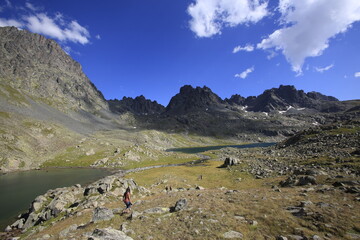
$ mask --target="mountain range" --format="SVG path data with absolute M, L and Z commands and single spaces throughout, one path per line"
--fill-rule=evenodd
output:
M 191 134 L 221 138 L 230 138 L 245 142 L 280 139 L 312 126 L 331 122 L 341 119 L 351 119 L 359 116 L 360 108 L 360 100 L 340 101 L 334 97 L 315 92 L 306 93 L 291 86 L 281 86 L 267 90 L 258 96 L 243 97 L 237 94 L 225 99 L 221 98 L 208 87 L 194 87 L 187 85 L 181 87 L 179 93 L 172 97 L 168 105 L 164 106 L 143 96 L 134 98 L 124 97 L 120 100 L 105 100 L 103 95 L 82 71 L 81 65 L 64 52 L 58 43 L 43 36 L 13 27 L 0 27 L 0 118 L 1 152 L 0 165 L 7 169 L 32 168 L 47 160 L 51 156 L 74 146 L 79 139 L 90 136 L 98 131 L 123 131 L 119 136 L 124 141 L 139 141 L 143 130 L 152 130 L 168 133 Z

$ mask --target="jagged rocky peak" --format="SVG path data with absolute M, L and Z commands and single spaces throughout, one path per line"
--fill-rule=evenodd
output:
M 318 92 L 312 91 L 313 92 L 308 92 L 307 95 L 309 97 L 316 100 L 333 101 L 339 101 L 338 99 L 332 96 L 327 96 L 322 94 Z
M 224 102 L 219 96 L 212 92 L 212 90 L 206 86 L 193 88 L 193 87 L 189 85 L 184 85 L 186 86 L 181 87 L 180 92 L 173 97 L 170 102 L 166 108 L 166 112 L 171 112 L 181 114 L 190 111 L 202 109 L 203 110 L 210 108 L 215 107 L 220 104 L 223 104 Z
M 302 90 L 297 90 L 294 86 L 288 85 L 280 85 L 280 88 L 274 88 L 264 91 L 262 94 L 255 98 L 247 98 L 244 103 L 244 104 L 249 106 L 248 110 L 253 111 L 260 112 L 283 111 L 287 111 L 290 107 L 297 108 L 307 108 L 321 110 L 323 107 L 324 103 L 331 101 L 337 101 L 337 99 L 333 97 L 320 94 L 321 93 L 311 92 L 307 94 Z
M 127 97 L 123 97 L 121 101 L 116 99 L 112 100 L 108 100 L 109 105 L 112 112 L 119 113 L 131 112 L 135 114 L 142 115 L 154 114 L 158 114 L 162 113 L 165 109 L 165 107 L 157 102 L 158 101 L 152 101 L 148 99 L 147 99 L 142 95 L 135 98 Z
M 108 110 L 108 106 L 103 96 L 90 81 L 83 72 L 80 64 L 74 60 L 53 40 L 48 39 L 41 35 L 32 33 L 26 30 L 20 30 L 14 27 L 0 27 L 0 83 L 14 88 L 31 97 L 36 101 L 41 100 L 49 104 L 61 109 L 85 110 L 91 112 L 102 110 Z
M 226 98 L 225 99 L 224 101 L 231 105 L 244 105 L 245 100 L 246 99 L 238 94 L 235 94 L 231 96 L 230 99 Z

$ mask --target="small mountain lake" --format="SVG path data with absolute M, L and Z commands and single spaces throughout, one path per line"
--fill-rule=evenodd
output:
M 39 195 L 44 194 L 47 190 L 62 187 L 71 186 L 78 183 L 82 185 L 95 181 L 110 174 L 109 171 L 102 169 L 96 169 L 78 168 L 64 169 L 60 168 L 58 169 L 36 170 L 17 172 L 0 175 L 0 190 L 1 194 L 0 201 L 0 231 L 3 231 L 7 225 L 11 224 L 16 220 L 15 217 L 29 208 L 31 202 Z
M 218 150 L 224 148 L 230 147 L 235 148 L 250 148 L 263 147 L 267 147 L 275 145 L 277 143 L 253 143 L 251 144 L 233 145 L 229 145 L 209 146 L 202 147 L 184 148 L 174 148 L 168 149 L 165 151 L 178 152 L 193 154 L 199 153 L 211 150 Z

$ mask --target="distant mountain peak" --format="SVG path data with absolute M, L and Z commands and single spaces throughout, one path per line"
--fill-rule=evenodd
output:
M 195 111 L 200 109 L 204 109 L 218 105 L 225 102 L 209 88 L 205 86 L 203 87 L 198 87 L 194 88 L 190 85 L 186 85 L 180 88 L 180 92 L 173 97 L 170 102 L 166 108 L 166 112 L 169 112 L 177 114 L 181 114 L 190 111 Z
M 165 107 L 157 102 L 158 101 L 152 101 L 148 99 L 147 99 L 142 95 L 141 95 L 134 98 L 124 96 L 121 100 L 113 99 L 115 100 L 108 100 L 109 106 L 110 106 L 110 110 L 115 113 L 121 113 L 130 112 L 139 115 L 158 114 L 162 113 L 165 109 Z
M 274 88 L 266 90 L 263 93 L 256 97 L 247 98 L 243 104 L 249 106 L 247 110 L 258 112 L 284 111 L 292 107 L 297 108 L 301 108 L 320 109 L 323 102 L 332 101 L 339 101 L 335 98 L 330 96 L 326 96 L 322 94 L 314 92 L 311 92 L 307 94 L 302 90 L 298 90 L 292 85 L 280 85 L 279 88 Z

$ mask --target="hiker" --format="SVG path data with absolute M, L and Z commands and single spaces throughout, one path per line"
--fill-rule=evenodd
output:
M 123 213 L 129 213 L 131 210 L 131 206 L 132 204 L 130 200 L 131 192 L 130 187 L 128 187 L 123 195 L 123 202 L 125 203 L 126 207 L 126 209 L 124 209 Z

